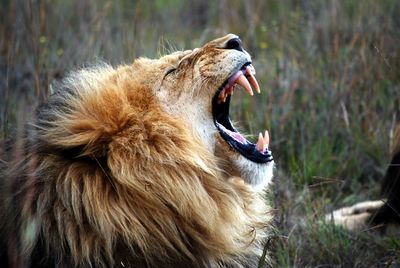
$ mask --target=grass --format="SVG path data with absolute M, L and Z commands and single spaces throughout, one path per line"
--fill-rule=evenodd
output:
M 318 223 L 324 214 L 335 208 L 362 200 L 379 197 L 379 185 L 390 158 L 390 153 L 396 142 L 394 135 L 399 122 L 400 92 L 400 4 L 398 0 L 296 1 L 287 0 L 257 1 L 184 1 L 180 0 L 168 1 L 75 1 L 15 1 L 5 0 L 0 10 L 0 138 L 8 137 L 13 127 L 21 128 L 22 123 L 28 118 L 34 106 L 48 95 L 50 82 L 61 77 L 69 70 L 100 59 L 115 64 L 131 61 L 138 56 L 157 57 L 174 49 L 192 48 L 227 32 L 233 32 L 241 36 L 246 48 L 253 56 L 259 82 L 263 89 L 262 95 L 256 98 L 238 94 L 233 101 L 232 117 L 251 133 L 256 134 L 264 128 L 269 128 L 272 139 L 271 147 L 277 162 L 277 174 L 275 179 L 274 202 L 277 213 L 277 231 L 275 244 L 276 266 L 291 266 L 394 267 L 399 265 L 399 237 L 368 232 L 353 234 L 334 226 Z

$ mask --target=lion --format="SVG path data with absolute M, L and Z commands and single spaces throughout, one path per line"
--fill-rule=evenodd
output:
M 238 36 L 230 34 L 195 49 L 176 52 L 157 59 L 139 58 L 131 64 L 114 67 L 102 64 L 72 72 L 59 83 L 48 100 L 37 108 L 34 119 L 27 127 L 23 138 L 6 144 L 1 163 L 1 255 L 1 261 L 13 267 L 256 267 L 271 226 L 272 214 L 262 198 L 272 178 L 274 162 L 269 146 L 268 132 L 259 135 L 256 143 L 251 142 L 235 128 L 229 116 L 230 99 L 235 90 L 243 89 L 251 95 L 260 90 L 250 56 L 244 49 Z

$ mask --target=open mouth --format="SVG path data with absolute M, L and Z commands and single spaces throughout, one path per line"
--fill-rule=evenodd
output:
M 258 139 L 256 143 L 252 143 L 249 141 L 233 127 L 232 123 L 229 117 L 229 110 L 230 100 L 236 86 L 239 85 L 245 89 L 252 97 L 254 88 L 260 94 L 260 89 L 256 80 L 253 74 L 254 69 L 250 62 L 248 62 L 241 67 L 238 71 L 234 72 L 219 88 L 213 98 L 212 103 L 212 110 L 214 122 L 215 125 L 223 139 L 235 150 L 247 159 L 257 163 L 264 163 L 271 162 L 273 158 L 271 153 L 268 149 L 269 141 L 269 136 L 267 131 L 259 134 Z

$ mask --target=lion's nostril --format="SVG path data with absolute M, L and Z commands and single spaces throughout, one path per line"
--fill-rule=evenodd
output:
M 226 44 L 225 48 L 228 49 L 234 49 L 239 51 L 243 51 L 242 42 L 239 38 L 235 37 L 235 38 L 230 39 Z

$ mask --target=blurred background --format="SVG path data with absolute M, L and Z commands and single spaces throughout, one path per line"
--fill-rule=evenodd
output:
M 362 0 L 322 1 L 288 0 L 248 1 L 230 0 L 213 1 L 176 0 L 132 1 L 90 0 L 0 0 L 0 139 L 8 138 L 13 129 L 22 129 L 25 121 L 29 120 L 36 105 L 48 97 L 52 82 L 63 77 L 70 70 L 101 60 L 115 65 L 132 62 L 138 56 L 155 58 L 173 51 L 197 47 L 210 40 L 230 32 L 240 35 L 246 49 L 252 54 L 262 94 L 255 99 L 243 94 L 234 95 L 231 116 L 249 133 L 255 134 L 264 129 L 269 129 L 272 139 L 271 147 L 277 166 L 274 190 L 270 199 L 276 209 L 276 234 L 267 246 L 272 248 L 276 267 L 298 266 L 387 267 L 400 267 L 400 238 L 369 231 L 350 233 L 341 228 L 319 222 L 325 214 L 336 208 L 363 200 L 379 198 L 380 182 L 389 163 L 391 152 L 396 144 L 395 134 L 400 118 L 400 0 Z

